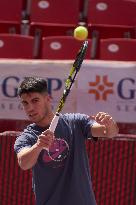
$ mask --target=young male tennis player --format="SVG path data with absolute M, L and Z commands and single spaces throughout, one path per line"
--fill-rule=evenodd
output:
M 90 172 L 90 169 L 87 156 L 85 143 L 86 139 L 95 139 L 98 137 L 115 137 L 118 133 L 118 128 L 115 122 L 110 115 L 104 112 L 100 112 L 91 119 L 86 115 L 77 113 L 61 114 L 56 128 L 54 133 L 48 129 L 54 115 L 52 111 L 51 99 L 47 91 L 47 84 L 45 80 L 37 77 L 27 77 L 21 84 L 18 89 L 18 95 L 19 95 L 25 111 L 28 117 L 33 123 L 26 127 L 22 134 L 17 138 L 14 147 L 18 160 L 19 165 L 23 170 L 32 169 L 33 177 L 32 181 L 33 183 L 33 190 L 35 194 L 36 205 L 97 205 L 92 187 Z

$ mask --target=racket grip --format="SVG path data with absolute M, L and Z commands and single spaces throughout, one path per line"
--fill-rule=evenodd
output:
M 53 119 L 52 120 L 52 121 L 49 128 L 50 131 L 54 132 L 57 126 L 59 118 L 59 113 L 56 113 Z

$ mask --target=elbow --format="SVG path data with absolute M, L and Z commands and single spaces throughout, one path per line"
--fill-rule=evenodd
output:
M 23 166 L 19 165 L 22 170 L 24 171 L 28 170 L 28 168 Z
M 21 158 L 18 158 L 18 163 L 20 168 L 25 171 L 26 170 L 28 170 L 32 167 L 28 167 L 28 165 L 24 162 L 23 161 Z

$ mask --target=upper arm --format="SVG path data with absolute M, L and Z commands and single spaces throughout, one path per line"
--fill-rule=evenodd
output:
M 77 124 L 79 130 L 81 130 L 82 136 L 84 136 L 85 139 L 90 139 L 92 138 L 93 140 L 93 135 L 91 129 L 91 128 L 95 122 L 93 119 L 90 120 L 89 116 L 84 114 L 78 114 L 80 115 L 75 115 L 78 117 Z
M 27 135 L 29 134 L 24 133 L 20 135 L 16 140 L 14 145 L 14 149 L 17 154 L 18 155 L 19 155 L 23 152 L 25 152 L 23 150 L 29 149 L 33 144 L 34 143 L 31 137 L 32 136 Z
M 17 157 L 18 159 L 28 152 L 30 149 L 30 147 L 24 147 L 17 153 Z

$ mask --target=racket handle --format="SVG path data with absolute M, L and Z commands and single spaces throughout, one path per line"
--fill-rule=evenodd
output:
M 54 132 L 57 126 L 59 118 L 59 113 L 56 113 L 53 119 L 52 120 L 52 121 L 49 128 L 50 131 Z

